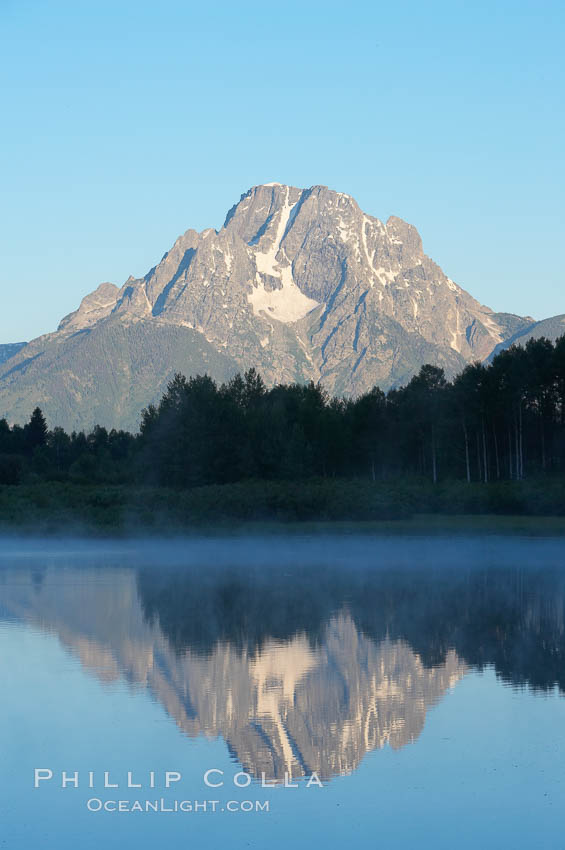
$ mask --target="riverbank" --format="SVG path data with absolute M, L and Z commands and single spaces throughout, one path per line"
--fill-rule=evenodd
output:
M 0 487 L 0 532 L 4 534 L 122 536 L 232 532 L 240 529 L 279 530 L 284 526 L 286 532 L 329 531 L 336 533 L 364 532 L 389 534 L 494 533 L 565 534 L 565 483 L 557 480 L 484 484 L 443 483 L 434 487 L 427 482 L 376 483 L 363 480 L 314 479 L 300 482 L 273 482 L 255 481 L 182 490 L 117 486 L 91 486 L 56 482 L 27 485 Z

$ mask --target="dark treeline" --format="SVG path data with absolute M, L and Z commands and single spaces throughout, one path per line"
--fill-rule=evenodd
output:
M 317 385 L 278 385 L 268 390 L 254 368 L 218 387 L 208 375 L 191 378 L 175 375 L 160 403 L 143 411 L 138 435 L 97 426 L 89 433 L 66 433 L 58 427 L 50 431 L 39 407 L 24 427 L 0 421 L 0 485 L 41 481 L 69 481 L 77 483 L 138 484 L 182 488 L 236 482 L 246 479 L 297 480 L 308 478 L 360 477 L 377 481 L 422 477 L 433 483 L 444 481 L 491 482 L 545 476 L 562 476 L 565 469 L 565 336 L 553 344 L 544 338 L 500 352 L 490 365 L 472 364 L 449 383 L 441 369 L 427 364 L 405 387 L 384 393 L 377 388 L 355 400 L 331 398 Z

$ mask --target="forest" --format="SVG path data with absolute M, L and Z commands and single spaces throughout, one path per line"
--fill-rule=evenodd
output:
M 57 427 L 50 429 L 39 407 L 23 427 L 0 419 L 0 486 L 68 483 L 90 487 L 103 485 L 181 490 L 248 482 L 297 483 L 315 482 L 327 488 L 332 481 L 358 482 L 362 486 L 416 482 L 431 488 L 454 483 L 477 486 L 536 481 L 540 487 L 562 494 L 565 469 L 565 336 L 553 343 L 543 337 L 499 352 L 489 364 L 472 363 L 450 382 L 440 368 L 425 364 L 406 386 L 383 392 L 377 387 L 357 399 L 333 398 L 315 383 L 267 386 L 254 368 L 219 386 L 207 375 L 187 378 L 177 373 L 158 404 L 142 410 L 138 434 L 96 426 L 88 433 L 68 433 Z M 564 507 L 560 495 L 555 497 L 559 514 Z

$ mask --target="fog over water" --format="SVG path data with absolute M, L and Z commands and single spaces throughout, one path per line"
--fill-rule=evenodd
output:
M 158 539 L 154 537 L 143 538 L 94 540 L 78 537 L 20 538 L 13 536 L 0 538 L 0 563 L 16 558 L 91 558 L 101 565 L 115 558 L 132 559 L 134 564 L 177 565 L 185 566 L 205 561 L 206 568 L 221 564 L 231 566 L 288 566 L 290 560 L 298 558 L 303 565 L 356 567 L 361 566 L 374 567 L 388 565 L 460 567 L 489 563 L 496 566 L 531 566 L 537 562 L 547 566 L 565 566 L 565 546 L 561 538 L 523 537 L 498 535 L 418 536 L 403 537 L 365 534 L 294 534 L 234 535 Z

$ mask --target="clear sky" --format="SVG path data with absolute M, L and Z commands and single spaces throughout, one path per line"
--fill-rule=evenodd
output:
M 228 210 L 251 185 L 275 180 L 303 187 L 319 183 L 353 195 L 365 211 L 382 219 L 394 213 L 419 227 L 426 250 L 454 280 L 491 308 L 541 317 L 565 312 L 563 260 L 564 8 L 561 0 L 495 2 L 379 2 L 192 2 L 185 0 L 0 0 L 1 70 L 0 342 L 22 341 L 48 331 L 102 280 L 122 284 L 129 274 L 144 275 L 186 228 L 220 227 Z

